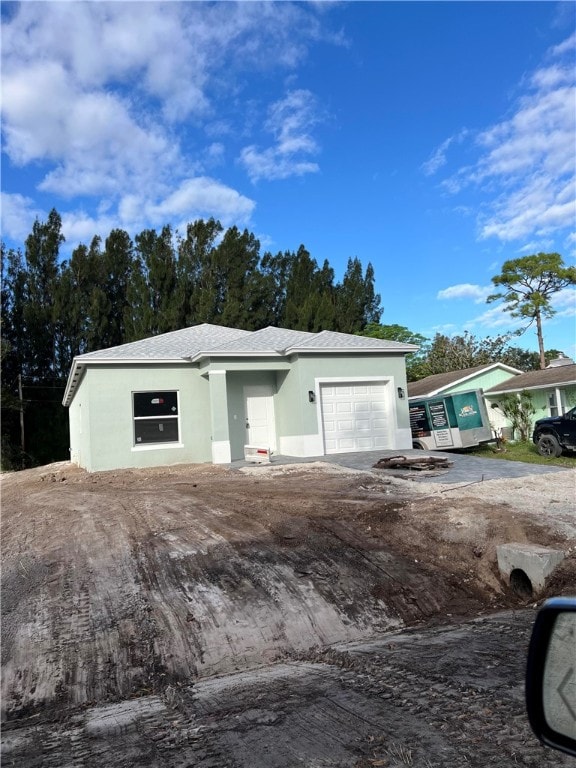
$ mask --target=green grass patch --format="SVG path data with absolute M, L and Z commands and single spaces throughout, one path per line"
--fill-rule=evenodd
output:
M 536 446 L 530 442 L 506 442 L 501 450 L 497 452 L 495 443 L 484 444 L 475 448 L 467 449 L 459 452 L 484 458 L 491 458 L 500 460 L 515 461 L 552 466 L 570 467 L 575 469 L 576 465 L 576 454 L 564 454 L 557 458 L 549 458 L 540 456 L 537 451 Z

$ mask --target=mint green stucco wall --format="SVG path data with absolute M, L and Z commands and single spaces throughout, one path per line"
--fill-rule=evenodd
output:
M 478 389 L 482 389 L 485 391 L 509 379 L 515 375 L 511 372 L 500 369 L 493 369 L 487 372 L 482 372 L 474 376 L 469 378 L 464 382 L 460 382 L 451 387 L 442 390 L 442 394 L 449 394 Z
M 308 391 L 315 391 L 315 379 L 329 378 L 380 377 L 392 380 L 395 393 L 399 386 L 406 392 L 407 388 L 404 356 L 357 355 L 353 357 L 344 355 L 327 355 L 319 357 L 300 355 L 292 361 L 292 370 L 281 382 L 279 388 L 278 409 L 276 415 L 278 425 L 284 435 L 313 434 L 318 431 L 318 419 L 317 410 L 319 403 L 308 403 Z M 397 428 L 409 428 L 409 415 L 407 394 L 404 399 L 397 401 Z
M 211 438 L 209 382 L 188 365 L 159 365 L 103 366 L 87 367 L 71 406 L 75 411 L 70 420 L 72 451 L 71 455 L 79 454 L 78 463 L 90 471 L 98 471 L 117 468 L 142 467 L 211 461 Z M 147 390 L 175 390 L 179 391 L 180 443 L 172 447 L 134 447 L 132 408 L 132 392 Z M 78 410 L 82 410 L 82 436 L 79 432 Z
M 319 402 L 310 403 L 308 396 L 309 391 L 316 392 L 316 379 L 332 378 L 369 377 L 379 377 L 392 380 L 394 398 L 398 387 L 407 388 L 404 356 L 357 355 L 353 357 L 345 355 L 329 355 L 315 356 L 295 355 L 289 362 L 266 360 L 252 362 L 254 369 L 264 364 L 264 370 L 246 371 L 246 365 L 227 360 L 215 360 L 211 368 L 226 370 L 228 405 L 228 425 L 232 460 L 243 458 L 245 441 L 244 402 L 244 386 L 266 384 L 271 386 L 274 396 L 275 423 L 277 438 L 318 434 L 318 416 Z M 409 430 L 408 400 L 397 400 L 395 429 Z
M 90 433 L 88 428 L 89 422 L 89 408 L 88 387 L 84 387 L 82 382 L 78 391 L 69 409 L 70 447 L 70 460 L 82 467 L 88 467 L 91 463 Z
M 549 386 L 544 388 L 527 390 L 530 395 L 535 412 L 532 416 L 532 425 L 539 419 L 551 416 L 551 412 L 549 398 L 552 393 L 556 393 L 556 398 L 559 408 L 558 415 L 562 415 L 576 405 L 576 386 L 565 386 L 561 385 L 557 387 Z M 504 395 L 490 394 L 485 397 L 489 408 L 493 403 L 498 404 Z M 510 426 L 510 420 L 502 416 L 502 421 L 508 426 Z M 510 396 L 518 393 L 511 392 L 507 394 Z

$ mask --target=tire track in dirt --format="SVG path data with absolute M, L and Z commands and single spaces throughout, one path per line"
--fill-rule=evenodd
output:
M 529 731 L 523 699 L 524 650 L 534 613 L 526 610 L 449 626 L 392 633 L 370 642 L 346 645 L 307 654 L 308 658 L 201 681 L 193 686 L 169 686 L 159 695 L 69 711 L 33 724 L 10 723 L 2 736 L 5 759 L 15 768 L 63 765 L 106 766 L 194 766 L 198 768 L 293 768 L 297 765 L 360 768 L 407 766 L 445 768 L 525 765 L 534 768 L 572 765 L 570 758 L 543 748 Z
M 436 648 L 433 630 L 426 648 L 414 647 L 415 658 L 372 651 L 374 659 L 334 644 L 364 641 L 407 623 L 447 621 L 447 614 L 468 615 L 519 602 L 498 579 L 494 563 L 495 544 L 509 537 L 562 546 L 564 541 L 541 521 L 473 497 L 417 499 L 380 480 L 302 472 L 287 477 L 255 478 L 232 472 L 185 469 L 89 475 L 60 469 L 52 482 L 24 472 L 3 488 L 3 634 L 6 640 L 2 698 L 7 710 L 2 750 L 15 765 L 144 765 L 253 766 L 292 766 L 298 759 L 325 760 L 328 741 L 334 742 L 333 765 L 360 765 L 363 759 L 399 761 L 423 727 L 437 765 L 461 766 L 474 755 L 473 717 L 480 718 L 488 741 L 505 736 L 507 760 L 517 751 L 533 757 L 505 718 L 521 718 L 517 689 L 510 688 L 514 714 L 494 700 L 493 679 L 480 662 L 497 648 L 485 633 L 470 662 L 466 641 L 458 654 L 445 637 Z M 521 635 L 495 623 L 497 641 L 509 649 Z M 575 563 L 569 557 L 562 575 L 568 585 Z M 486 748 L 484 765 L 496 764 L 497 753 Z M 458 727 L 458 700 L 464 702 L 465 725 Z M 215 684 L 209 676 L 240 674 Z M 501 658 L 495 672 L 512 673 Z M 331 646 L 333 655 L 318 655 L 323 646 Z M 378 727 L 387 740 L 377 746 Z M 453 666 L 441 666 L 446 654 Z

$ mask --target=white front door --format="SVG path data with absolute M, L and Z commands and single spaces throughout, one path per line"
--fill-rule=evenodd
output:
M 264 448 L 268 448 L 272 451 L 276 449 L 276 440 L 273 395 L 273 388 L 268 385 L 256 385 L 244 387 L 246 437 L 245 444 Z

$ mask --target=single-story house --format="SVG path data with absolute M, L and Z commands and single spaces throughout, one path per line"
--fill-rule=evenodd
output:
M 415 345 L 327 331 L 312 333 L 270 327 L 254 332 L 204 324 L 75 357 L 62 403 L 69 408 L 71 461 L 90 471 L 187 463 L 225 463 L 245 457 L 245 446 L 255 446 L 285 455 L 305 457 L 334 453 L 384 449 L 404 449 L 412 446 L 408 407 L 405 355 L 417 350 Z
M 408 395 L 410 399 L 457 393 L 477 389 L 485 390 L 522 373 L 522 371 L 502 363 L 491 363 L 465 369 L 432 375 L 408 384 Z
M 491 387 L 484 391 L 485 398 L 493 408 L 492 413 L 498 412 L 498 402 L 502 395 L 518 394 L 524 391 L 529 392 L 535 411 L 532 421 L 549 416 L 561 416 L 576 405 L 576 366 L 570 358 L 560 358 L 551 362 L 546 369 L 526 372 Z

